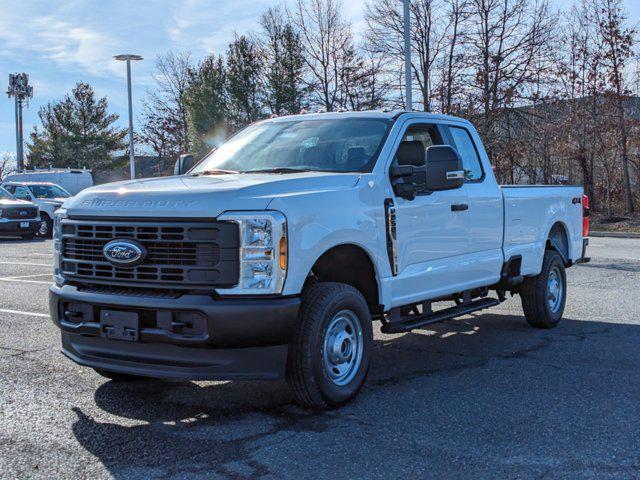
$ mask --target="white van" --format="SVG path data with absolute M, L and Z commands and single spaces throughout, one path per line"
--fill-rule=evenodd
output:
M 2 179 L 2 183 L 13 182 L 43 182 L 52 183 L 60 186 L 72 195 L 74 195 L 85 189 L 93 186 L 94 182 L 91 170 L 83 169 L 57 168 L 59 169 L 46 169 L 29 171 L 25 171 L 8 175 Z

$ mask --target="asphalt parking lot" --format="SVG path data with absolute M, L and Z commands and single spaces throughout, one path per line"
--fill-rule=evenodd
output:
M 59 354 L 59 335 L 47 315 L 47 291 L 51 273 L 51 241 L 23 241 L 0 239 L 0 478 L 253 478 L 257 477 L 288 478 L 640 478 L 640 239 L 592 238 L 590 252 L 593 263 L 569 269 L 569 299 L 562 324 L 550 332 L 527 327 L 517 297 L 492 310 L 409 334 L 390 336 L 377 333 L 372 369 L 368 382 L 355 402 L 341 410 L 315 416 L 295 406 L 284 382 L 241 383 L 225 382 L 173 383 L 148 380 L 119 385 L 71 362 Z

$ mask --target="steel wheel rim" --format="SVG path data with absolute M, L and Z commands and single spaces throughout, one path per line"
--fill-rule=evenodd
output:
M 39 228 L 39 234 L 42 235 L 46 235 L 48 232 L 48 225 L 46 221 L 42 221 Z
M 324 368 L 328 377 L 335 385 L 344 386 L 353 380 L 359 369 L 362 360 L 363 350 L 363 334 L 357 315 L 350 310 L 342 310 L 335 315 L 329 323 L 325 335 L 322 355 Z
M 550 271 L 547 282 L 547 301 L 551 312 L 556 314 L 560 307 L 562 300 L 564 291 L 564 287 L 560 270 L 557 266 Z

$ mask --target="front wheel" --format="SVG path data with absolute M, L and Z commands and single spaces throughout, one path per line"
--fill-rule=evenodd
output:
M 327 282 L 313 285 L 304 293 L 299 318 L 299 324 L 290 348 L 287 369 L 287 380 L 292 389 L 296 401 L 303 406 L 315 410 L 325 410 L 340 407 L 355 397 L 363 385 L 369 369 L 373 338 L 371 318 L 367 303 L 360 292 L 349 285 Z
M 541 273 L 536 276 L 525 279 L 520 292 L 524 314 L 528 323 L 533 327 L 540 328 L 552 328 L 556 326 L 562 317 L 566 300 L 566 276 L 565 267 L 561 257 L 555 250 L 545 250 Z
M 43 214 L 41 219 L 41 223 L 38 231 L 38 235 L 45 238 L 51 238 L 52 234 L 53 226 L 53 222 L 51 218 L 47 215 Z

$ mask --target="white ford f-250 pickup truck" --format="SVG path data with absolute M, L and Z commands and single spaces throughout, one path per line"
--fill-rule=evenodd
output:
M 139 376 L 193 380 L 287 378 L 298 403 L 316 410 L 340 406 L 355 396 L 365 381 L 372 355 L 372 321 L 381 321 L 382 333 L 404 332 L 499 304 L 508 292 L 520 294 L 526 319 L 532 327 L 553 328 L 563 315 L 567 290 L 565 268 L 585 260 L 588 230 L 588 204 L 581 187 L 499 187 L 479 136 L 469 122 L 457 118 L 413 112 L 352 112 L 289 116 L 257 122 L 236 134 L 185 174 L 171 177 L 121 182 L 87 189 L 65 202 L 55 219 L 55 281 L 50 290 L 50 314 L 62 333 L 62 351 L 66 356 L 114 380 Z M 450 302 L 441 308 L 431 309 L 435 302 Z

